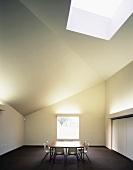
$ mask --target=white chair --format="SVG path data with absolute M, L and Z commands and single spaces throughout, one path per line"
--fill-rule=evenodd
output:
M 89 143 L 84 142 L 84 150 L 80 149 L 78 149 L 80 157 L 81 159 L 83 154 L 86 155 L 86 156 L 90 163 L 90 160 L 87 154 L 88 154 L 89 148 Z
M 50 155 L 50 147 L 45 143 L 43 144 L 44 148 L 44 157 L 42 161 L 46 160 L 45 159 L 48 155 L 49 153 Z

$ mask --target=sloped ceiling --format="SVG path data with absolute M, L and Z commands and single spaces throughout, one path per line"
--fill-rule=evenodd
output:
M 48 106 L 71 96 L 78 93 L 106 80 L 111 76 L 131 62 L 133 61 L 133 15 L 131 16 L 110 41 L 103 40 L 80 34 L 66 30 L 66 27 L 70 4 L 70 0 L 18 0 L 5 0 L 0 2 L 0 98 L 2 99 L 13 107 L 23 115 L 27 115 L 35 111 Z

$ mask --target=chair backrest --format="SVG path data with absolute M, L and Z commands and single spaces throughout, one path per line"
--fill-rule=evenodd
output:
M 64 148 L 62 147 L 56 147 L 55 150 L 55 154 L 58 155 L 63 155 L 64 153 Z
M 89 147 L 89 143 L 84 143 L 84 151 L 87 151 L 88 152 Z
M 45 143 L 43 143 L 44 149 L 45 154 L 46 152 L 50 152 L 50 150 L 49 146 Z
M 68 155 L 76 155 L 77 153 L 77 148 L 75 147 L 71 147 L 69 148 L 68 149 Z

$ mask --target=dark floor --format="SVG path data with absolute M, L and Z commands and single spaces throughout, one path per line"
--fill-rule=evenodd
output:
M 77 170 L 75 169 L 83 170 L 133 170 L 133 161 L 132 161 L 125 157 L 113 151 L 108 149 L 105 147 L 91 147 L 90 146 L 88 155 L 90 159 L 91 163 L 88 161 L 86 157 L 84 162 L 83 164 L 80 160 L 79 164 L 78 164 L 75 156 L 68 156 L 67 162 L 67 166 L 68 167 L 64 166 L 64 161 L 63 156 L 57 156 L 55 163 L 55 164 L 49 162 L 49 156 L 42 162 L 44 155 L 43 151 L 43 147 L 39 146 L 24 146 L 20 148 L 3 155 L 0 158 L 0 170 Z

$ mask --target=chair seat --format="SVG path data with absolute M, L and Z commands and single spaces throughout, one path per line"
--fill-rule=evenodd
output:
M 73 152 L 69 152 L 68 156 L 69 155 L 75 155 L 77 153 Z
M 46 152 L 44 153 L 50 153 L 50 150 L 48 149 L 44 151 Z

